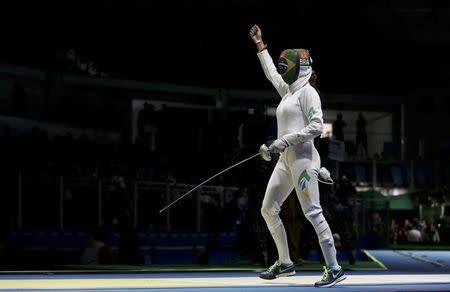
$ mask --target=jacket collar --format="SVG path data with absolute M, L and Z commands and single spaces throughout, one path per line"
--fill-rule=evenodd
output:
M 293 83 L 289 86 L 289 89 L 291 93 L 293 93 L 297 91 L 306 85 L 309 84 L 309 80 L 312 74 L 312 70 L 309 70 L 308 74 L 304 76 L 300 77 Z

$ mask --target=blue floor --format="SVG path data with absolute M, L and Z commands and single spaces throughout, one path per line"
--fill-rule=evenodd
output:
M 25 275 L 0 275 L 0 280 L 13 280 L 32 279 L 36 280 L 63 279 L 93 279 L 98 278 L 117 279 L 150 278 L 180 278 L 187 277 L 191 278 L 202 277 L 225 277 L 253 276 L 258 277 L 257 273 L 250 272 L 228 273 L 162 273 L 140 274 L 69 274 L 59 275 L 55 274 Z M 187 287 L 183 288 L 159 288 L 109 289 L 83 289 L 82 291 L 132 291 L 191 292 L 202 291 L 227 292 L 243 291 L 250 292 L 273 292 L 282 290 L 284 292 L 294 292 L 311 291 L 315 289 L 312 282 L 310 286 L 286 286 L 260 287 L 219 287 L 191 288 Z M 449 276 L 449 284 L 426 284 L 420 285 L 403 284 L 393 285 L 346 285 L 345 281 L 330 289 L 334 291 L 382 291 L 450 291 L 450 273 Z M 353 271 L 346 273 L 350 276 L 355 275 L 379 275 L 381 283 L 384 275 L 390 275 L 402 272 L 399 271 L 394 272 L 384 271 L 368 272 L 362 271 Z M 46 290 L 38 289 L 28 290 L 29 291 L 80 291 L 79 289 L 65 289 L 61 290 L 57 289 Z M 318 280 L 321 275 L 317 272 L 301 272 L 302 275 L 317 275 Z
M 423 251 L 403 250 L 399 251 L 389 250 L 368 250 L 369 253 L 381 262 L 392 272 L 407 272 L 409 273 L 413 272 L 428 273 L 450 273 L 450 251 Z
M 389 270 L 377 271 L 351 271 L 347 272 L 347 276 L 358 275 L 373 275 L 380 278 L 380 284 L 362 285 L 346 285 L 345 281 L 330 289 L 334 291 L 382 291 L 450 291 L 450 251 L 403 251 L 381 250 L 369 250 L 370 254 L 385 265 Z M 36 274 L 6 274 L 0 275 L 0 282 L 3 280 L 26 280 L 77 279 L 124 279 L 143 278 L 154 279 L 163 278 L 167 279 L 188 278 L 200 278 L 219 277 L 223 278 L 232 277 L 258 277 L 258 273 L 254 272 L 197 272 L 195 273 L 160 273 L 116 274 L 52 274 L 48 273 Z M 178 288 L 152 288 L 116 289 L 83 289 L 82 291 L 157 291 L 166 292 L 170 291 L 179 292 L 195 292 L 199 291 L 230 292 L 238 291 L 253 292 L 273 292 L 282 290 L 284 292 L 294 292 L 311 291 L 315 290 L 312 282 L 310 286 L 301 286 L 293 285 L 279 286 L 275 282 L 273 286 L 243 287 L 215 287 L 193 288 L 188 287 Z M 406 275 L 423 274 L 439 274 L 448 275 L 448 283 L 444 284 L 431 283 L 429 284 L 405 284 L 387 285 L 383 284 L 383 275 L 398 275 Z M 296 275 L 317 276 L 317 280 L 322 276 L 320 272 L 302 271 Z M 79 289 L 66 289 L 62 290 L 58 289 L 45 290 L 39 289 L 28 290 L 29 291 L 80 291 Z

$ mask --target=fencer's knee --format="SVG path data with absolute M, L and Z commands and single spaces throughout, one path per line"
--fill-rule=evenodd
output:
M 325 230 L 329 228 L 328 224 L 323 214 L 321 209 L 314 209 L 306 212 L 305 213 L 305 217 L 310 221 L 314 228 L 317 234 L 318 235 L 322 234 Z
M 319 243 L 324 244 L 328 244 L 326 245 L 333 246 L 334 244 L 334 239 L 332 235 L 331 231 L 328 227 L 320 233 L 318 235 Z
M 277 208 L 277 206 L 270 206 L 263 205 L 261 209 L 261 214 L 265 221 L 270 232 L 274 232 L 272 231 L 282 224 L 282 222 L 279 216 L 279 208 Z
M 275 208 L 266 206 L 263 205 L 261 209 L 261 214 L 263 218 L 267 221 L 268 220 L 279 215 L 279 213 Z
M 270 212 L 269 208 L 268 208 L 264 206 L 262 206 L 260 212 L 261 210 L 261 214 L 264 219 L 270 216 Z

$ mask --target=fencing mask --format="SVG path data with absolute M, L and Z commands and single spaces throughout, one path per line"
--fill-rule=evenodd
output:
M 306 76 L 311 69 L 312 60 L 309 54 L 309 51 L 305 49 L 285 49 L 280 55 L 278 63 L 278 71 L 279 73 L 287 84 L 290 85 L 296 81 L 300 77 Z

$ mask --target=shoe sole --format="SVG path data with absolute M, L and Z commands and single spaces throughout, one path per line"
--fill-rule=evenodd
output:
M 277 275 L 273 278 L 264 278 L 260 276 L 261 279 L 268 280 L 273 280 L 280 277 L 285 277 L 294 276 L 296 273 L 296 271 L 291 271 L 293 272 L 284 273 L 280 273 L 282 274 Z
M 318 287 L 319 288 L 327 288 L 332 287 L 338 283 L 346 279 L 346 275 L 344 275 L 338 278 L 334 281 L 332 283 L 328 284 Z
M 293 276 L 297 273 L 294 271 L 287 273 L 283 273 L 276 276 L 276 278 L 282 277 L 286 277 Z

